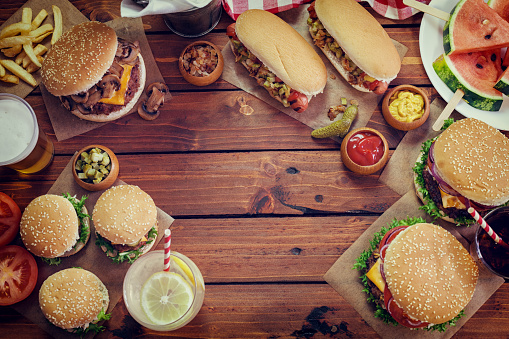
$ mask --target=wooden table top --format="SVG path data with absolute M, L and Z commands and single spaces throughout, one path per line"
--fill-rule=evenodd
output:
M 339 152 L 340 145 L 329 139 L 317 140 L 310 137 L 310 128 L 223 80 L 206 87 L 196 87 L 187 83 L 179 73 L 177 63 L 180 52 L 191 40 L 174 35 L 165 25 L 160 15 L 143 17 L 146 34 L 154 56 L 173 97 L 156 121 L 148 122 L 133 114 L 84 134 L 61 142 L 57 142 L 39 89 L 34 90 L 26 99 L 35 111 L 41 127 L 55 144 L 55 159 L 48 169 L 33 175 L 21 175 L 9 169 L 0 168 L 0 190 L 13 197 L 23 210 L 32 199 L 47 192 L 76 151 L 89 144 L 99 143 L 115 150 L 120 163 L 120 179 L 137 185 L 151 195 L 158 206 L 176 219 L 172 225 L 173 246 L 194 261 L 200 269 L 206 282 L 206 294 L 202 309 L 191 323 L 175 332 L 157 333 L 139 325 L 129 316 L 122 299 L 117 305 L 102 337 L 167 336 L 198 338 L 241 337 L 248 338 L 377 337 L 376 333 L 347 302 L 324 281 L 323 275 L 362 233 L 400 196 L 377 180 L 381 172 L 366 176 L 355 175 L 342 164 Z M 438 96 L 426 74 L 420 58 L 418 38 L 422 13 L 402 21 L 389 20 L 375 13 L 367 6 L 392 37 L 409 48 L 398 76 L 390 85 L 413 84 L 422 87 L 433 101 Z M 503 284 L 456 334 L 457 338 L 483 337 L 488 331 L 492 337 L 509 337 L 509 284 Z M 50 337 L 41 328 L 9 307 L 0 307 L 0 337 Z M 89 19 L 105 22 L 120 16 L 119 1 L 76 1 L 70 1 Z M 405 133 L 394 129 L 385 122 L 378 104 L 367 126 L 381 131 L 388 140 L 392 154 Z M 200 39 L 210 40 L 222 49 L 227 42 L 226 27 L 234 21 L 223 11 L 221 21 L 213 31 Z M 0 25 L 24 4 L 24 0 L 0 1 Z M 240 114 L 235 100 L 242 95 L 255 110 L 250 117 Z

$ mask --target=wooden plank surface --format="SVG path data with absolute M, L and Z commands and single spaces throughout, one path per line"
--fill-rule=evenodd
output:
M 21 175 L 9 169 L 0 168 L 0 190 L 12 196 L 22 209 L 34 198 L 47 192 L 77 149 L 98 142 L 113 149 L 120 159 L 120 179 L 140 186 L 152 196 L 158 206 L 176 219 L 172 226 L 174 248 L 190 257 L 200 268 L 206 283 L 205 301 L 199 315 L 184 328 L 174 332 L 157 333 L 138 325 L 129 315 L 121 299 L 113 313 L 113 319 L 105 323 L 107 330 L 98 337 L 119 338 L 171 336 L 181 338 L 370 338 L 378 336 L 353 308 L 323 280 L 323 274 L 387 208 L 400 198 L 396 193 L 378 182 L 379 172 L 365 177 L 353 174 L 341 162 L 338 143 L 331 140 L 317 140 L 310 137 L 310 128 L 222 80 L 204 88 L 195 87 L 184 81 L 177 68 L 177 59 L 182 49 L 193 40 L 182 38 L 170 32 L 161 16 L 146 16 L 143 21 L 149 43 L 159 68 L 173 96 L 156 121 L 148 122 L 131 115 L 74 138 L 57 142 L 40 92 L 37 88 L 27 99 L 34 109 L 41 127 L 55 143 L 55 160 L 47 170 L 33 175 Z M 362 3 L 386 29 L 390 37 L 408 46 L 400 73 L 390 86 L 409 83 L 422 87 L 432 100 L 438 97 L 426 74 L 420 57 L 418 37 L 422 13 L 401 21 L 384 18 Z M 458 332 L 454 338 L 507 337 L 509 330 L 509 284 L 504 284 Z M 34 324 L 8 307 L 0 307 L 0 337 L 45 338 L 50 337 Z M 97 1 L 77 0 L 72 2 L 87 18 L 104 22 L 119 17 L 119 1 Z M 392 154 L 405 134 L 387 125 L 378 105 L 367 126 L 381 131 L 388 140 Z M 227 42 L 226 27 L 234 21 L 223 12 L 220 24 L 203 38 L 223 47 Z M 23 0 L 0 2 L 0 23 L 6 20 L 23 4 Z M 240 115 L 237 100 L 242 95 L 255 110 L 251 116 Z

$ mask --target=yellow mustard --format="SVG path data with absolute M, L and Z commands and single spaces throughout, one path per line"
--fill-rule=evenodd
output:
M 424 113 L 424 101 L 422 96 L 418 94 L 414 93 L 410 91 L 398 91 L 389 99 L 389 110 L 392 116 L 398 120 L 404 122 L 411 122 L 421 118 Z

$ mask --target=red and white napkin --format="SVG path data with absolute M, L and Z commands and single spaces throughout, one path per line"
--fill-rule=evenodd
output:
M 224 8 L 231 18 L 232 17 L 235 21 L 240 14 L 249 9 L 262 9 L 273 13 L 277 13 L 297 7 L 301 4 L 311 2 L 310 0 L 222 0 Z M 377 13 L 388 18 L 403 20 L 419 12 L 416 10 L 403 4 L 403 0 L 366 0 Z M 417 0 L 417 1 L 427 4 L 432 0 Z

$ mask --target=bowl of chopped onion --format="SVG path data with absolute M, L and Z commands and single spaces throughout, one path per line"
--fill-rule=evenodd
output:
M 206 41 L 197 41 L 188 45 L 182 52 L 179 58 L 179 70 L 184 79 L 190 83 L 197 86 L 206 86 L 216 81 L 222 73 L 224 65 L 223 57 L 219 48 L 213 43 Z

